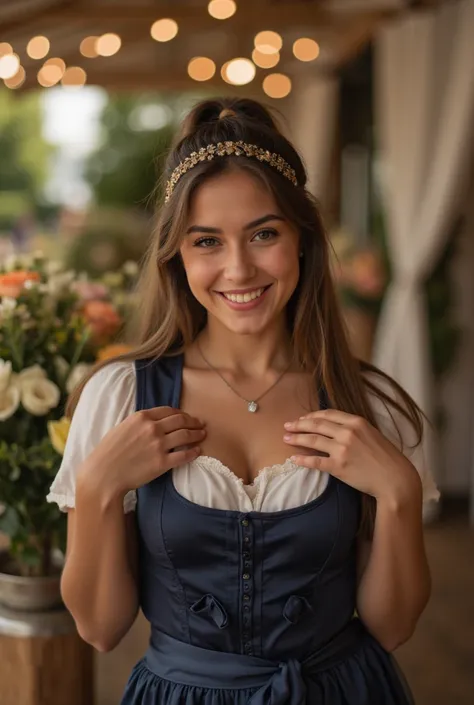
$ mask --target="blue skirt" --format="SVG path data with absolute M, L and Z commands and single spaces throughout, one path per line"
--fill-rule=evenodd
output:
M 413 705 L 414 701 L 395 660 L 361 626 L 357 619 L 330 643 L 300 662 L 294 659 L 278 663 L 255 657 L 207 650 L 176 640 L 164 634 L 153 634 L 148 653 L 135 666 L 129 679 L 121 705 Z

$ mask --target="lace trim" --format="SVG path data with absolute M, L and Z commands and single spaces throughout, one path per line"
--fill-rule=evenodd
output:
M 216 458 L 202 455 L 192 461 L 197 464 L 203 469 L 215 472 L 228 478 L 238 486 L 240 491 L 250 500 L 253 507 L 258 507 L 265 485 L 261 480 L 266 474 L 269 480 L 276 476 L 282 476 L 291 474 L 299 470 L 309 470 L 306 468 L 295 464 L 290 458 L 286 459 L 284 463 L 265 467 L 259 470 L 252 483 L 248 484 L 244 483 L 243 479 L 237 476 L 231 469 Z M 257 491 L 254 497 L 250 497 L 245 490 L 245 487 L 257 487 Z

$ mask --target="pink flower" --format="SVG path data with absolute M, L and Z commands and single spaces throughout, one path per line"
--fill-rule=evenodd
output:
M 102 300 L 106 298 L 108 294 L 108 290 L 103 284 L 87 281 L 77 281 L 72 284 L 72 288 L 78 295 L 82 301 Z

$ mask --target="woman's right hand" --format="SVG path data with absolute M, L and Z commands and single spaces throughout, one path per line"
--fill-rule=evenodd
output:
M 201 421 L 180 410 L 169 407 L 156 407 L 134 413 L 108 432 L 87 459 L 84 464 L 81 474 L 103 480 L 106 486 L 118 494 L 123 494 L 130 490 L 134 490 L 151 481 L 172 468 L 193 461 L 200 453 L 200 444 L 205 437 L 206 431 Z

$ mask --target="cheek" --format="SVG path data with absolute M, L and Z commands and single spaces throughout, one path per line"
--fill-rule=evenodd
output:
M 216 268 L 211 258 L 201 257 L 190 257 L 183 254 L 183 261 L 190 289 L 197 296 L 205 290 L 210 287 L 216 276 Z

